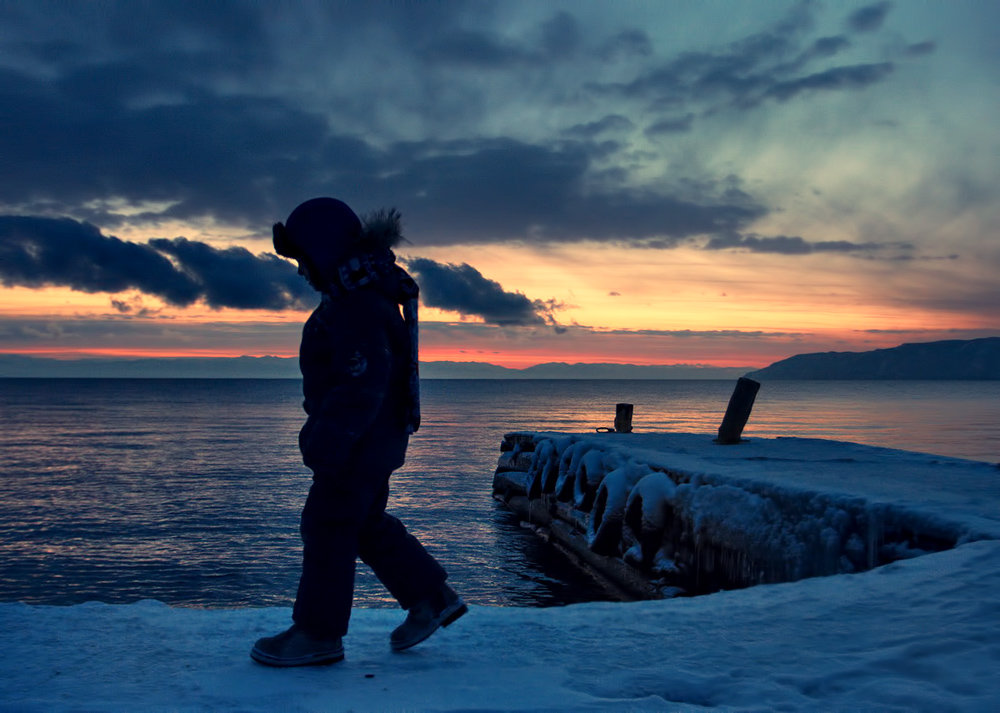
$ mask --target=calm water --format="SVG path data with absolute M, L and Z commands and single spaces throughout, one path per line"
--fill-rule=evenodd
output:
M 150 597 L 176 605 L 215 607 L 289 605 L 296 586 L 299 562 L 298 515 L 310 483 L 295 444 L 302 417 L 298 380 L 0 380 L 0 601 L 64 604 L 93 600 L 122 603 Z M 635 403 L 635 431 L 689 431 L 715 435 L 734 383 L 728 381 L 425 381 L 423 427 L 411 442 L 407 465 L 394 475 L 391 508 L 447 567 L 456 586 L 473 604 L 546 605 L 602 598 L 491 499 L 492 475 L 503 433 L 516 429 L 586 431 L 612 424 L 616 401 Z M 767 382 L 762 386 L 745 437 L 789 435 L 831 438 L 1000 462 L 1000 382 Z M 360 565 L 356 599 L 368 606 L 392 605 L 370 572 Z

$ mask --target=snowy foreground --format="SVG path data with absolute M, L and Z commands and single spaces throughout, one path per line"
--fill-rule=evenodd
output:
M 246 656 L 254 639 L 287 626 L 288 609 L 214 610 L 174 609 L 153 601 L 117 606 L 93 603 L 65 608 L 0 603 L 0 711 L 703 711 L 997 711 L 1000 702 L 1000 469 L 990 464 L 803 439 L 758 440 L 721 450 L 681 436 L 604 439 L 601 446 L 626 447 L 633 458 L 663 462 L 739 483 L 769 481 L 782 488 L 801 487 L 824 495 L 893 503 L 961 533 L 956 548 L 899 561 L 866 572 L 814 578 L 692 598 L 632 603 L 597 603 L 545 609 L 471 607 L 468 616 L 414 649 L 398 655 L 389 652 L 388 633 L 402 618 L 398 610 L 356 610 L 343 664 L 313 669 L 275 670 L 256 665 Z

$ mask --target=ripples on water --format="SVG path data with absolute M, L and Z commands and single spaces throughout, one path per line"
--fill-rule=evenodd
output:
M 171 604 L 212 607 L 290 605 L 297 581 L 299 561 L 298 516 L 310 482 L 295 443 L 302 416 L 298 380 L 0 380 L 0 600 L 63 604 L 93 600 L 123 602 L 152 597 Z M 596 599 L 602 596 L 493 502 L 489 491 L 502 434 L 519 429 L 587 432 L 612 423 L 616 401 L 635 403 L 635 431 L 685 431 L 715 434 L 734 384 L 723 381 L 438 381 L 423 383 L 424 425 L 411 441 L 407 465 L 393 476 L 390 507 L 447 567 L 456 586 L 473 604 L 544 605 Z M 745 437 L 790 435 L 839 439 L 990 461 L 1000 461 L 1000 382 L 767 382 L 762 386 Z M 365 566 L 358 565 L 357 600 L 368 607 L 393 605 Z

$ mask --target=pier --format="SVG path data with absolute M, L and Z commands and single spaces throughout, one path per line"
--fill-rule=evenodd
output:
M 622 432 L 612 428 L 595 434 L 520 431 L 504 435 L 493 482 L 493 496 L 517 515 L 523 525 L 554 546 L 579 567 L 593 576 L 614 598 L 625 600 L 667 598 L 869 570 L 892 562 L 950 549 L 965 542 L 1000 538 L 1000 470 L 993 464 L 828 440 L 795 438 L 740 438 L 729 423 L 727 440 L 708 434 Z

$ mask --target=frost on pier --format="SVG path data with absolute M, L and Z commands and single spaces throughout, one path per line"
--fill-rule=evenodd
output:
M 947 503 L 933 492 L 946 486 L 949 477 L 987 464 L 815 439 L 758 439 L 732 447 L 717 447 L 710 437 L 696 434 L 619 434 L 585 435 L 520 432 L 505 435 L 494 479 L 494 495 L 518 514 L 523 522 L 604 581 L 623 598 L 649 598 L 709 592 L 828 575 L 859 572 L 897 560 L 954 547 L 958 542 L 992 536 L 969 526 L 967 519 L 950 520 Z

